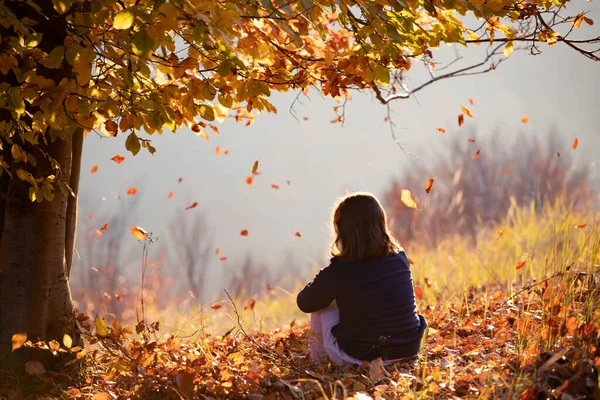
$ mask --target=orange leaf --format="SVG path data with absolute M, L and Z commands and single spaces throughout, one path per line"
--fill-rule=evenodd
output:
M 128 195 L 135 195 L 137 193 L 137 189 L 134 187 L 132 187 L 128 189 L 127 192 Z
M 226 149 L 224 152 L 224 155 L 228 155 L 229 154 L 229 150 Z
M 525 260 L 521 260 L 517 263 L 516 268 L 517 270 L 521 269 L 525 266 L 526 262 Z
M 185 210 L 189 210 L 194 208 L 197 207 L 198 203 L 196 202 L 193 203 L 185 208 Z
M 252 176 L 248 176 L 246 179 L 246 183 L 249 185 L 252 185 L 253 181 L 253 177 Z
M 241 230 L 240 235 L 243 236 L 248 236 L 248 230 L 244 229 L 245 230 Z
M 101 237 L 102 236 L 102 232 L 99 230 L 95 230 L 95 234 L 97 237 Z
M 595 22 L 591 19 L 587 17 L 583 17 L 583 19 L 588 25 L 592 26 L 594 23 Z
M 458 125 L 461 127 L 464 122 L 464 116 L 463 114 L 459 114 L 458 117 Z
M 475 139 L 473 138 L 469 138 L 468 141 L 472 143 L 476 142 L 475 141 Z
M 91 212 L 88 216 L 88 219 L 91 220 L 92 220 L 92 216 Z
M 426 189 L 425 187 L 426 193 L 428 193 L 430 192 L 432 187 L 434 183 L 434 179 L 433 178 L 429 178 L 426 184 Z
M 212 304 L 211 307 L 212 309 L 217 310 L 215 309 L 219 309 L 224 305 L 220 304 Z
M 217 256 L 218 255 L 220 254 L 220 248 L 216 248 L 215 252 Z
M 572 148 L 575 149 L 576 149 L 578 145 L 578 138 L 575 138 L 574 143 L 573 141 Z
M 181 183 L 183 179 L 181 176 L 179 179 L 178 177 L 178 182 Z
M 401 192 L 400 200 L 409 208 L 418 209 L 418 207 L 411 194 L 410 190 L 404 189 Z
M 446 132 L 445 128 L 438 127 L 437 130 L 442 133 L 446 133 Z
M 580 223 L 575 226 L 576 230 L 578 228 L 583 228 L 587 226 L 587 223 L 583 222 L 584 223 Z
M 118 164 L 120 164 L 124 161 L 125 157 L 119 155 L 115 155 L 115 156 L 110 159 Z
M 289 180 L 287 180 L 287 185 L 290 185 L 291 183 L 291 181 Z
M 106 231 L 107 230 L 109 225 L 108 226 L 108 222 L 106 222 L 101 228 L 100 230 L 102 231 Z
M 221 256 L 220 259 L 222 261 L 226 260 L 228 258 L 225 256 Z
M 496 240 L 500 239 L 503 235 L 504 231 L 503 230 L 499 230 L 498 229 L 497 234 Z
M 480 155 L 480 149 L 478 149 L 476 153 L 475 153 L 473 157 L 474 159 L 478 159 Z
M 304 121 L 308 121 L 310 119 L 306 116 L 304 116 L 303 119 Z
M 473 118 L 473 115 L 470 110 L 463 106 L 461 106 L 461 108 L 462 112 L 471 118 Z
M 421 299 L 423 298 L 423 291 L 420 287 L 416 286 L 414 286 L 414 289 L 415 297 L 420 300 Z
M 300 232 L 296 232 L 295 235 L 295 236 L 300 237 L 301 237 L 301 233 Z
M 560 158 L 560 152 L 557 152 L 557 157 Z
M 529 120 L 527 119 L 529 118 L 526 117 L 522 118 L 521 122 L 524 124 L 527 124 Z
M 279 185 L 275 184 L 273 184 L 270 186 L 274 189 L 279 189 Z
M 13 351 L 23 346 L 27 339 L 27 333 L 25 332 L 20 332 L 22 333 L 17 333 L 12 335 L 12 351 Z
M 174 194 L 173 191 L 169 191 L 167 198 L 168 196 L 168 198 L 172 198 Z
M 149 234 L 149 233 L 142 228 L 138 226 L 135 226 L 130 229 L 131 234 L 137 239 L 139 240 L 143 240 L 147 238 Z
M 221 135 L 220 134 L 218 127 L 213 125 L 210 125 L 210 127 L 217 135 Z
M 218 155 L 221 155 L 222 152 L 220 147 L 218 146 L 217 145 L 215 152 L 216 150 L 216 154 Z
M 93 165 L 90 171 L 91 174 L 93 174 L 97 173 L 98 169 L 98 165 L 94 165 L 94 167 Z
M 474 105 L 474 100 L 471 98 L 469 98 L 469 103 L 472 105 Z
M 252 170 L 252 175 L 255 175 L 257 173 L 259 161 L 257 160 L 256 160 L 253 165 Z

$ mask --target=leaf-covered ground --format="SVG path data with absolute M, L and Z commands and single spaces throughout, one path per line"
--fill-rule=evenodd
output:
M 471 288 L 442 311 L 431 307 L 423 311 L 430 324 L 421 357 L 416 362 L 383 367 L 379 359 L 363 366 L 342 368 L 329 365 L 314 365 L 307 357 L 309 334 L 306 326 L 258 334 L 246 332 L 240 325 L 220 338 L 207 334 L 194 340 L 169 336 L 157 340 L 159 324 L 140 325 L 131 329 L 122 328 L 116 320 L 108 326 L 101 320 L 81 320 L 82 324 L 90 333 L 84 365 L 80 366 L 80 376 L 74 380 L 64 373 L 43 373 L 22 381 L 4 371 L 0 377 L 0 398 L 17 399 L 34 395 L 43 398 L 142 399 L 229 398 L 265 399 L 370 398 L 469 398 L 586 399 L 599 398 L 600 336 L 599 277 L 587 272 L 566 271 L 519 288 L 496 286 Z M 67 368 L 78 368 L 76 363 Z

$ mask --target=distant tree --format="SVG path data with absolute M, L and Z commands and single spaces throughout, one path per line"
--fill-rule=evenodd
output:
M 315 86 L 322 94 L 343 100 L 349 89 L 371 89 L 383 104 L 406 97 L 441 79 L 489 70 L 521 44 L 535 52 L 540 43 L 564 43 L 590 59 L 598 60 L 597 52 L 585 48 L 586 40 L 570 40 L 571 29 L 563 36 L 555 29 L 566 24 L 575 27 L 593 23 L 583 14 L 562 17 L 565 0 L 531 0 L 445 1 L 353 0 L 134 0 L 4 0 L 0 6 L 0 169 L 0 316 L 0 358 L 11 354 L 11 335 L 25 331 L 31 340 L 61 339 L 66 332 L 79 341 L 68 282 L 73 256 L 83 135 L 92 130 L 107 136 L 127 135 L 125 146 L 135 156 L 142 148 L 152 153 L 156 151 L 147 135 L 186 126 L 203 138 L 219 130 L 214 122 L 230 116 L 241 122 L 252 122 L 253 113 L 277 111 L 268 99 L 273 91 L 307 90 Z M 456 44 L 494 43 L 481 63 L 435 74 L 432 49 L 441 43 Z M 413 62 L 422 62 L 431 70 L 431 79 L 411 89 L 403 81 Z M 479 19 L 479 26 L 469 30 L 458 17 L 469 12 Z
M 587 206 L 597 195 L 599 186 L 590 179 L 589 168 L 575 162 L 570 144 L 564 143 L 556 133 L 541 139 L 521 137 L 510 144 L 499 134 L 493 134 L 472 143 L 464 137 L 456 137 L 430 165 L 413 168 L 398 179 L 394 179 L 384 195 L 384 201 L 395 233 L 399 239 L 434 246 L 442 240 L 456 234 L 468 236 L 475 241 L 477 237 L 477 227 L 503 220 L 512 206 L 534 204 L 538 207 L 560 200 L 574 205 Z M 418 211 L 408 207 L 400 200 L 401 189 L 410 190 L 420 206 Z M 435 180 L 429 195 L 425 190 L 428 177 Z M 478 158 L 474 157 L 479 148 Z

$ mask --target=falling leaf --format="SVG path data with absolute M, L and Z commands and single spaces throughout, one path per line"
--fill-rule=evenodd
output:
M 300 237 L 301 237 L 301 233 L 299 232 L 295 232 L 295 236 Z
M 411 190 L 403 189 L 401 192 L 400 200 L 409 208 L 418 209 L 418 207 L 412 196 L 412 193 L 409 191 Z
M 576 229 L 581 228 L 585 228 L 587 225 L 587 223 L 585 222 L 584 222 L 577 224 L 575 227 Z
M 105 298 L 107 301 L 111 301 L 112 298 L 111 297 L 107 292 L 103 292 L 105 293 L 103 294 Z
M 168 196 L 168 198 L 172 198 L 174 194 L 173 191 L 169 191 L 167 198 Z
M 523 117 L 525 118 L 522 118 L 521 122 L 524 124 L 527 124 L 529 121 L 527 117 Z
M 575 139 L 572 145 L 572 148 L 575 149 L 578 147 L 578 138 L 575 138 Z
M 98 318 L 97 318 L 95 320 L 96 335 L 97 335 L 101 337 L 105 337 L 109 335 L 109 329 L 104 319 Z
M 224 261 L 228 258 L 225 256 L 220 256 L 220 258 L 218 258 L 222 261 Z
M 279 189 L 279 185 L 275 184 L 273 184 L 270 186 L 274 189 Z
M 65 333 L 63 337 L 63 343 L 65 347 L 69 349 L 71 348 L 73 343 L 72 339 L 69 335 Z
M 498 229 L 497 234 L 496 240 L 500 239 L 503 235 L 504 231 L 503 230 L 499 230 Z
M 474 101 L 473 98 L 469 98 L 469 103 L 472 105 L 474 105 Z
M 216 248 L 215 252 L 217 256 L 218 255 L 220 254 L 220 248 Z
M 132 187 L 128 189 L 127 192 L 128 195 L 135 195 L 137 193 L 137 189 L 134 187 Z
M 120 164 L 124 161 L 125 157 L 119 155 L 115 155 L 115 156 L 110 159 L 118 164 Z
M 221 155 L 222 152 L 220 147 L 218 146 L 217 145 L 215 152 L 216 150 L 216 154 L 218 155 Z
M 434 179 L 433 178 L 429 178 L 427 181 L 425 191 L 426 189 L 426 193 L 430 193 L 432 187 L 434 183 Z
M 226 149 L 224 152 L 224 155 L 228 155 L 229 154 L 229 150 Z
M 560 152 L 557 152 L 557 157 L 560 158 Z
M 470 110 L 463 106 L 461 106 L 461 108 L 462 112 L 471 118 L 473 118 L 473 115 Z
M 468 141 L 472 143 L 474 143 L 476 140 L 473 138 L 469 138 Z
M 273 289 L 271 285 L 269 284 L 267 284 L 265 289 L 268 291 L 271 291 Z
M 97 173 L 98 169 L 98 165 L 94 165 L 94 167 L 93 165 L 90 171 L 91 174 L 93 174 Z
M 526 260 L 521 260 L 517 263 L 516 268 L 517 270 L 521 269 L 525 266 L 526 262 Z
M 102 232 L 99 230 L 95 230 L 95 236 L 100 237 L 102 236 Z
M 183 179 L 181 176 L 179 179 L 178 177 L 178 182 L 181 183 Z
M 12 335 L 12 351 L 13 351 L 19 348 L 26 342 L 27 338 L 27 333 L 25 332 L 20 332 L 22 333 L 17 333 Z
M 253 181 L 253 177 L 252 176 L 248 176 L 246 179 L 246 183 L 249 185 L 252 185 Z
M 243 236 L 248 236 L 248 230 L 244 229 L 245 230 L 241 230 L 240 235 Z
M 437 130 L 440 132 L 444 134 L 445 132 L 446 134 L 446 132 L 445 128 L 438 127 Z
M 458 115 L 458 124 L 460 128 L 464 122 L 464 116 L 462 113 Z
M 119 301 L 122 301 L 123 298 L 121 294 L 115 294 L 115 298 Z
M 415 297 L 419 300 L 421 300 L 423 297 L 423 291 L 420 287 L 416 286 L 414 286 Z
M 291 181 L 289 180 L 287 180 L 287 185 L 291 185 Z
M 91 212 L 88 216 L 88 219 L 91 220 L 92 220 L 92 216 Z
M 46 371 L 42 363 L 38 361 L 26 361 L 25 366 L 26 372 L 30 375 L 41 375 L 45 373 L 46 373 Z
M 252 175 L 253 175 L 257 174 L 258 166 L 259 162 L 260 161 L 256 160 L 253 165 L 252 170 Z
M 131 234 L 132 232 L 133 237 L 139 240 L 143 240 L 147 238 L 149 234 L 149 233 L 142 228 L 138 226 L 135 226 L 130 229 Z
M 197 202 L 193 202 L 193 203 L 185 208 L 185 210 L 189 210 L 194 208 L 197 207 L 198 203 Z
M 107 230 L 109 225 L 107 221 L 100 229 L 101 231 L 105 231 Z
M 474 155 L 473 157 L 474 159 L 478 159 L 480 155 L 480 149 L 478 149 Z

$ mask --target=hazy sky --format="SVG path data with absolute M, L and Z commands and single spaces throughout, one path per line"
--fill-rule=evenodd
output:
M 212 241 L 229 259 L 223 263 L 214 256 L 214 265 L 239 261 L 250 252 L 276 266 L 284 262 L 285 254 L 291 254 L 298 264 L 311 268 L 314 261 L 322 261 L 329 242 L 330 207 L 347 190 L 359 190 L 382 194 L 393 178 L 421 163 L 430 163 L 436 151 L 443 151 L 453 136 L 468 137 L 475 128 L 478 135 L 499 134 L 510 136 L 545 135 L 555 126 L 568 144 L 579 137 L 578 153 L 587 164 L 600 158 L 599 65 L 562 45 L 552 48 L 542 44 L 543 55 L 531 56 L 525 51 L 517 51 L 495 71 L 482 75 L 437 82 L 411 99 L 399 101 L 393 105 L 395 123 L 399 124 L 398 138 L 414 156 L 406 155 L 392 140 L 385 118 L 386 109 L 369 95 L 356 95 L 347 105 L 345 126 L 329 123 L 336 116 L 331 108 L 337 104 L 314 93 L 295 106 L 300 123 L 287 111 L 296 94 L 277 95 L 272 98 L 279 111 L 276 115 L 261 115 L 249 128 L 229 121 L 221 125 L 221 137 L 211 134 L 209 142 L 182 128 L 176 135 L 169 131 L 151 138 L 157 152 L 153 157 L 143 150 L 135 158 L 124 149 L 125 134 L 115 139 L 101 138 L 92 133 L 85 140 L 80 193 L 80 234 L 84 235 L 89 226 L 99 229 L 105 221 L 85 218 L 90 213 L 99 215 L 111 212 L 132 199 L 124 193 L 131 186 L 140 187 L 137 213 L 127 214 L 126 226 L 138 225 L 160 237 L 164 243 L 168 240 L 167 224 L 179 212 L 190 218 L 201 212 L 207 215 Z M 600 9 L 596 3 L 584 3 L 597 23 L 586 31 L 590 36 L 600 30 Z M 481 58 L 484 46 L 473 50 L 459 49 L 465 64 Z M 461 105 L 468 106 L 475 116 L 458 129 L 457 120 Z M 416 63 L 409 75 L 414 86 L 428 77 Z M 255 160 L 260 160 L 260 174 L 249 187 L 245 181 Z M 435 55 L 446 62 L 453 58 L 454 50 L 446 47 Z M 120 166 L 109 159 L 117 153 L 127 158 Z M 215 146 L 230 150 L 230 155 L 216 156 Z M 139 246 L 128 233 L 123 246 Z M 186 212 L 184 207 L 198 201 L 198 207 Z M 485 153 L 495 150 L 482 148 L 480 161 L 485 162 Z M 89 172 L 93 165 L 100 166 L 96 175 Z M 443 136 L 436 127 L 444 127 L 448 132 Z M 247 237 L 239 236 L 242 229 L 250 231 Z M 175 191 L 172 200 L 166 197 L 170 190 Z M 468 105 L 469 97 L 474 99 L 475 106 Z M 528 125 L 521 122 L 523 117 L 529 118 Z M 277 190 L 270 188 L 273 183 L 281 187 Z M 100 240 L 113 233 L 109 230 Z M 301 231 L 301 239 L 293 234 Z M 569 146 L 561 151 L 572 151 Z

